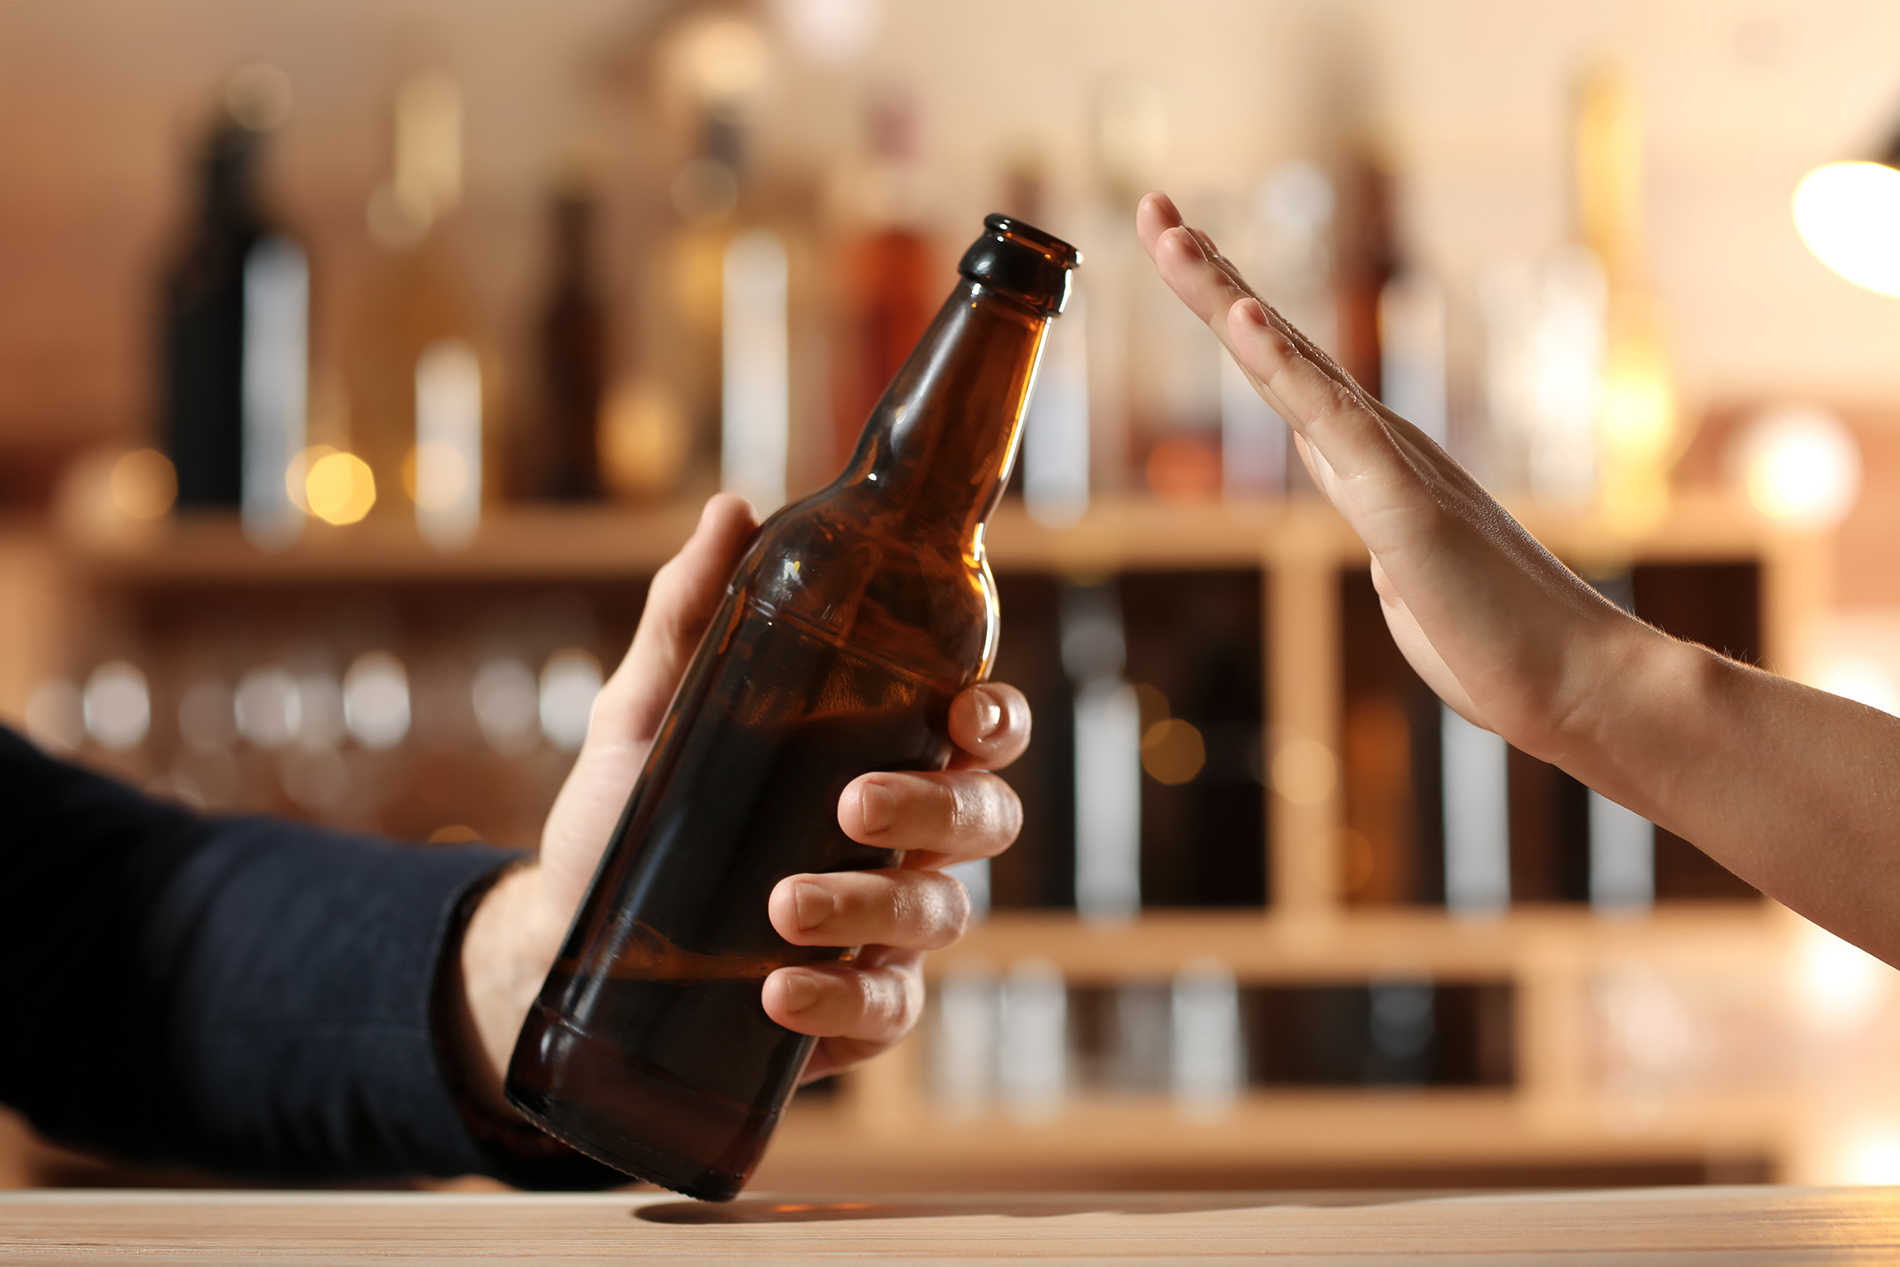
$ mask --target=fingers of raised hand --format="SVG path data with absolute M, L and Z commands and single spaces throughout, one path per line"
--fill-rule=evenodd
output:
M 767 978 L 762 989 L 762 1003 L 770 1019 L 789 1029 L 829 1040 L 824 1068 L 810 1073 L 826 1072 L 872 1054 L 895 1042 L 910 1030 L 922 1011 L 924 990 L 918 954 L 875 955 L 868 950 L 858 965 L 805 965 L 778 969 Z
M 842 792 L 837 815 L 841 829 L 855 841 L 895 850 L 919 851 L 938 856 L 937 861 L 994 856 L 1010 846 L 1023 822 L 1021 805 L 1013 789 L 999 777 L 986 771 L 952 770 L 939 773 L 874 773 L 858 777 Z
M 999 683 L 981 683 L 960 693 L 951 703 L 948 721 L 950 737 L 958 749 L 950 764 L 952 769 L 1001 769 L 1016 760 L 1026 748 L 1031 734 L 1031 715 L 1026 698 L 1017 688 Z
M 657 729 L 686 666 L 719 605 L 726 580 L 759 525 L 751 506 L 737 495 L 719 494 L 708 500 L 692 538 L 654 576 L 636 634 L 625 658 L 602 690 L 590 728 L 589 739 L 648 741 Z
M 795 875 L 780 881 L 769 898 L 768 909 L 775 930 L 793 945 L 820 946 L 880 945 L 918 951 L 938 949 L 952 944 L 962 936 L 971 914 L 968 893 L 955 878 L 937 871 L 903 867 L 879 870 Z

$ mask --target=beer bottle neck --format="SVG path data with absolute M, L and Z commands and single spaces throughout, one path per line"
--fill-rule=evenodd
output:
M 1021 300 L 968 278 L 961 279 L 875 409 L 840 483 L 897 511 L 899 519 L 921 533 L 953 533 L 966 555 L 976 557 L 983 526 L 1001 498 L 1017 448 L 1021 423 L 1051 317 Z

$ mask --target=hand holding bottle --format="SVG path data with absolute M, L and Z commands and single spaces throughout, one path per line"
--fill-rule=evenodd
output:
M 847 786 L 838 806 L 840 828 L 858 842 L 907 852 L 902 864 L 880 870 L 789 876 L 772 891 L 769 916 L 780 935 L 797 946 L 864 946 L 855 964 L 782 967 L 764 980 L 763 1003 L 773 1021 L 821 1040 L 806 1073 L 813 1078 L 848 1067 L 897 1043 L 919 1019 L 922 1007 L 921 955 L 957 941 L 970 916 L 966 891 L 940 868 L 955 862 L 998 854 L 1014 840 L 1022 815 L 1016 796 L 991 770 L 1013 762 L 1029 741 L 1027 701 L 1012 687 L 985 682 L 958 695 L 950 711 L 951 736 L 960 750 L 945 773 L 866 774 Z M 744 500 L 724 494 L 709 501 L 694 536 L 656 576 L 632 647 L 598 698 L 586 742 L 546 822 L 539 859 L 503 877 L 472 917 L 460 952 L 470 1029 L 462 1044 L 474 1087 L 492 1107 L 502 1106 L 501 1078 L 524 1016 L 549 971 L 679 682 L 758 523 Z
M 1370 550 L 1372 575 L 1396 643 L 1427 683 L 1459 713 L 1693 843 L 1766 893 L 1892 963 L 1900 964 L 1900 873 L 1893 865 L 1893 823 L 1900 820 L 1900 720 L 1670 638 L 1619 610 L 1556 560 L 1439 446 L 1376 400 L 1255 294 L 1205 234 L 1187 227 L 1166 195 L 1149 194 L 1137 209 L 1137 230 L 1164 280 L 1222 341 L 1257 390 L 1288 423 L 1313 478 Z

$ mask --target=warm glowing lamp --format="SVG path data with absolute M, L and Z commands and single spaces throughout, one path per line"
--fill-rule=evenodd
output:
M 1860 449 L 1851 430 L 1837 416 L 1815 405 L 1789 404 L 1769 407 L 1749 421 L 1730 444 L 1728 458 L 1732 473 L 1753 506 L 1765 516 L 1805 530 L 1824 531 L 1833 528 L 1853 509 L 1860 491 L 1862 468 Z
M 1817 167 L 1802 180 L 1793 198 L 1793 214 L 1800 237 L 1822 262 L 1849 281 L 1878 293 L 1900 297 L 1900 140 L 1879 162 L 1836 162 Z

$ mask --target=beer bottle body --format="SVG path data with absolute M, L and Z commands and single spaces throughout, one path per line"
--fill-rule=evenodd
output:
M 601 1161 L 693 1196 L 720 1200 L 735 1195 L 757 1162 L 817 1040 L 771 1022 L 760 1001 L 762 979 L 785 964 L 850 961 L 855 950 L 791 946 L 769 925 L 768 894 L 786 875 L 895 865 L 893 853 L 852 842 L 837 825 L 838 798 L 849 781 L 872 770 L 940 770 L 951 756 L 946 714 L 955 694 L 988 673 L 999 627 L 994 585 L 982 549 L 982 524 L 1000 494 L 1050 312 L 965 277 L 881 402 L 846 472 L 827 489 L 776 514 L 760 529 L 686 675 L 560 956 L 526 1023 L 506 1082 L 510 1099 L 546 1130 Z

